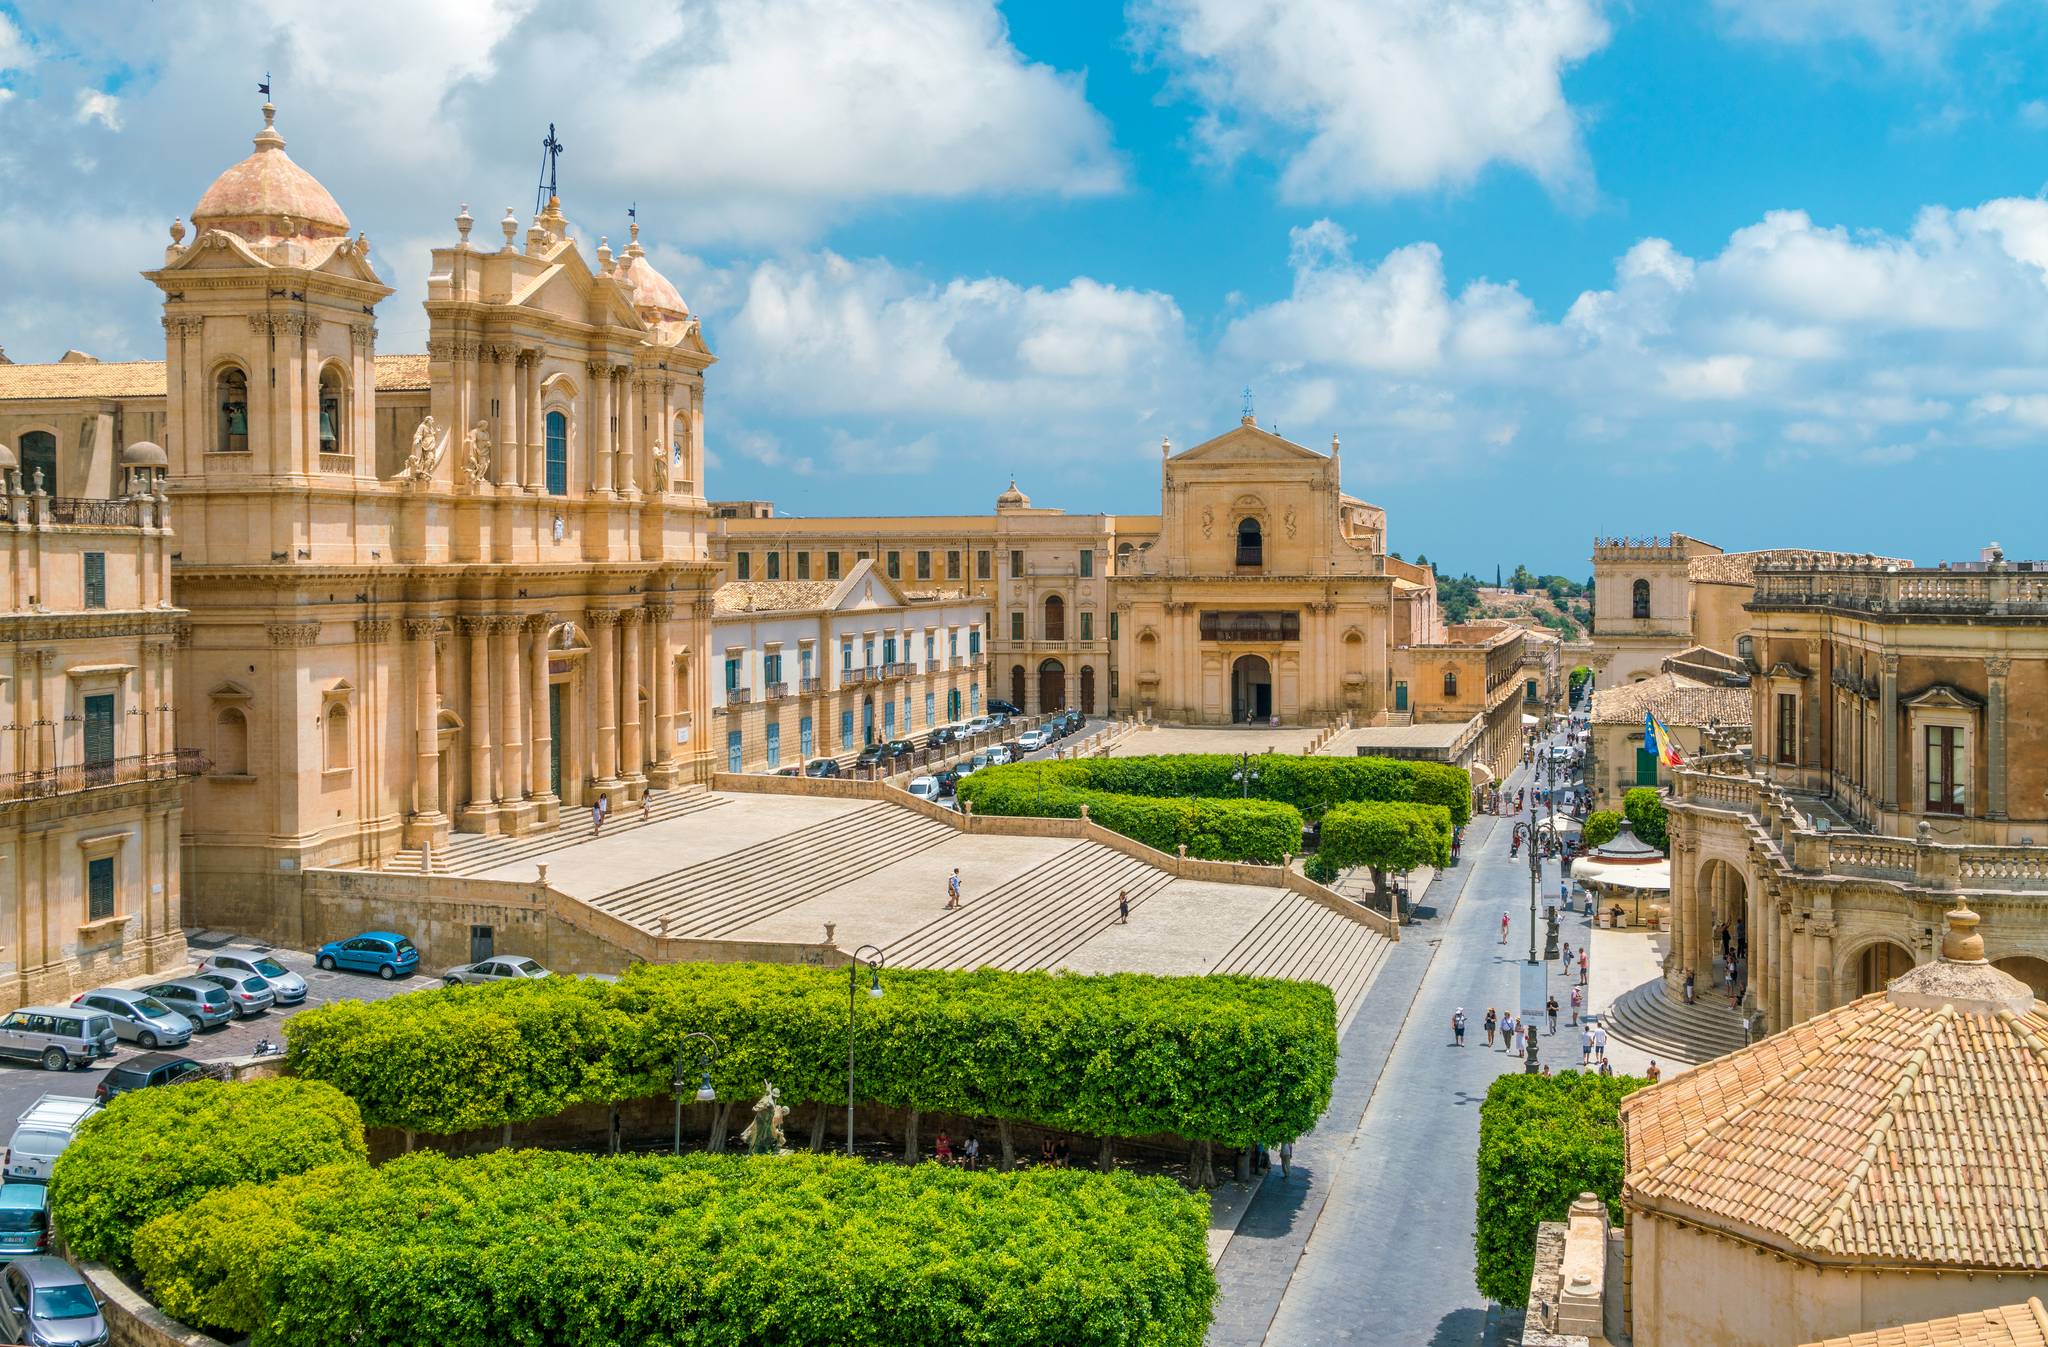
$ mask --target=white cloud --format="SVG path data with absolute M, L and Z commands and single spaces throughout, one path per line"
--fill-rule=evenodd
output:
M 1134 0 L 1133 20 L 1141 47 L 1174 72 L 1203 110 L 1197 133 L 1212 152 L 1227 160 L 1254 148 L 1283 160 L 1282 191 L 1290 201 L 1321 202 L 1465 185 L 1494 162 L 1520 167 L 1557 192 L 1577 192 L 1591 182 L 1576 115 L 1562 91 L 1563 70 L 1604 47 L 1610 30 L 1594 0 Z
M 115 95 L 100 90 L 82 90 L 79 95 L 76 120 L 80 125 L 95 121 L 108 131 L 118 132 L 122 129 L 121 100 Z
M 2000 8 L 2004 0 L 1716 0 L 1716 4 L 1734 31 L 1747 36 L 1788 44 L 1809 44 L 1845 41 L 1863 44 L 1888 57 L 1928 60 L 1939 56 L 1958 36 L 1982 25 Z

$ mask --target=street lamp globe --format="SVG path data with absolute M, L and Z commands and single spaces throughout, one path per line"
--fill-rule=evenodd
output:
M 716 1094 L 712 1084 L 708 1069 L 702 1076 L 700 1085 L 695 1094 L 696 1102 L 707 1103 L 717 1102 Z

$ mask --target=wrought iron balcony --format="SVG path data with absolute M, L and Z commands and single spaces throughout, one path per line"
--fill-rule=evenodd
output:
M 161 780 L 201 775 L 212 767 L 198 749 L 179 749 L 168 753 L 127 756 L 94 763 L 75 764 L 52 769 L 0 775 L 0 801 L 41 799 L 103 787 L 141 781 Z

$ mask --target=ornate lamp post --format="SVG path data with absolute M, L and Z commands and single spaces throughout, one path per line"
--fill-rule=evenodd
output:
M 710 1077 L 718 1050 L 718 1041 L 713 1035 L 703 1032 L 692 1032 L 685 1035 L 676 1059 L 672 1082 L 674 1098 L 674 1131 L 673 1154 L 681 1155 L 683 1094 L 690 1084 L 690 1073 L 687 1064 L 693 1042 L 697 1044 L 697 1063 L 699 1083 L 694 1095 L 696 1102 L 716 1102 L 716 1094 Z
M 870 979 L 869 998 L 879 998 L 884 994 L 878 977 L 886 962 L 884 953 L 878 946 L 864 945 L 856 950 L 849 965 L 849 994 L 846 1149 L 849 1157 L 854 1156 L 854 1013 L 859 989 L 860 971 L 863 965 L 867 967 Z
M 1248 753 L 1240 753 L 1238 767 L 1231 773 L 1231 779 L 1241 786 L 1241 798 L 1248 798 L 1249 787 L 1260 779 L 1260 774 L 1252 765 L 1253 754 Z

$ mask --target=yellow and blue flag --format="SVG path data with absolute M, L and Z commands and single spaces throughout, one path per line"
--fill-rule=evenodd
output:
M 1662 764 L 1669 766 L 1683 766 L 1685 760 L 1674 737 L 1653 712 L 1646 710 L 1644 726 L 1645 747 L 1651 751 Z

